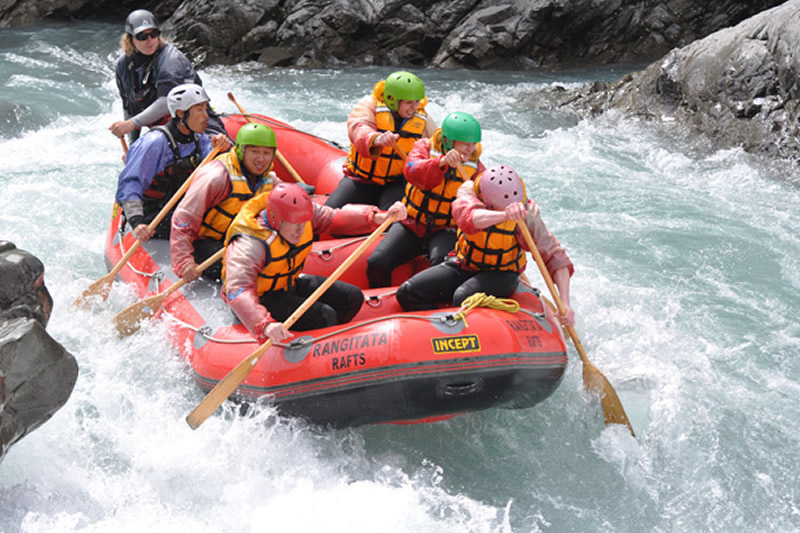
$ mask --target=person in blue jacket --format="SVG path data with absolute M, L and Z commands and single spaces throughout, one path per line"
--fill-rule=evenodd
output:
M 188 58 L 174 46 L 164 41 L 159 25 L 151 12 L 140 8 L 130 13 L 126 20 L 124 32 L 119 42 L 123 53 L 116 63 L 116 83 L 123 103 L 124 119 L 111 124 L 109 130 L 119 138 L 130 133 L 130 142 L 136 141 L 142 128 L 167 123 L 169 115 L 166 97 L 170 90 L 179 84 L 194 83 L 202 86 L 202 82 Z M 209 134 L 225 132 L 223 125 L 214 112 L 209 110 Z
M 208 97 L 204 89 L 196 84 L 181 84 L 172 89 L 167 96 L 167 103 L 171 119 L 166 125 L 154 127 L 132 144 L 126 158 L 126 164 L 119 176 L 116 200 L 123 210 L 124 215 L 136 238 L 144 243 L 152 237 L 169 239 L 172 213 L 165 217 L 152 232 L 149 228 L 149 224 L 169 201 L 197 166 L 211 151 L 213 145 L 225 150 L 232 146 L 226 134 L 216 134 L 212 141 L 205 132 L 208 122 Z

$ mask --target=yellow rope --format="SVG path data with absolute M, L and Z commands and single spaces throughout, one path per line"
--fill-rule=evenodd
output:
M 466 314 L 477 307 L 483 307 L 515 313 L 519 310 L 519 303 L 513 299 L 504 299 L 478 292 L 470 296 L 463 301 L 461 307 L 454 315 L 455 318 L 459 318 L 463 320 L 466 328 L 468 326 L 466 319 Z

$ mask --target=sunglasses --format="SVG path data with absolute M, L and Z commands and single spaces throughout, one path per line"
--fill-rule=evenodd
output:
M 155 29 L 149 32 L 145 31 L 136 34 L 135 39 L 139 41 L 145 41 L 149 38 L 158 39 L 161 34 L 161 30 Z

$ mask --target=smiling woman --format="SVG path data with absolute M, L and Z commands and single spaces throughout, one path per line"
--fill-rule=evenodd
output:
M 165 123 L 169 117 L 166 96 L 172 88 L 183 83 L 195 83 L 202 86 L 202 82 L 188 58 L 174 46 L 165 42 L 161 36 L 161 31 L 153 14 L 147 10 L 139 9 L 130 13 L 126 20 L 124 32 L 119 42 L 123 53 L 116 64 L 116 83 L 123 102 L 124 120 L 116 121 L 110 125 L 109 130 L 119 138 L 129 133 L 131 142 L 139 137 L 141 128 Z M 215 132 L 223 132 L 222 125 L 212 112 L 210 119 L 211 129 Z

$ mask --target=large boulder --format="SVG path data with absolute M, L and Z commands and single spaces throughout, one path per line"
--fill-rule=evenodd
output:
M 0 459 L 9 446 L 49 419 L 67 401 L 77 379 L 78 367 L 74 357 L 47 334 L 45 327 L 52 311 L 53 301 L 44 283 L 44 266 L 36 257 L 6 241 L 0 241 Z
M 48 420 L 68 400 L 78 376 L 78 368 L 75 358 L 58 343 L 50 337 L 40 322 L 30 318 L 17 318 L 0 323 L 0 458 L 4 455 L 8 447 Z
M 786 159 L 798 159 L 798 129 L 800 84 L 800 0 L 790 0 L 782 5 L 756 15 L 734 27 L 721 30 L 703 39 L 671 52 L 642 71 L 628 75 L 611 84 L 597 83 L 572 91 L 563 91 L 553 97 L 561 106 L 595 114 L 614 109 L 656 120 L 664 120 L 700 133 L 710 139 L 714 148 L 742 147 L 749 152 Z

